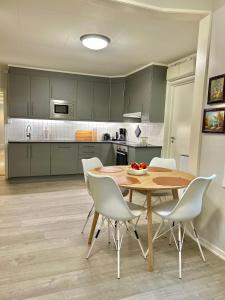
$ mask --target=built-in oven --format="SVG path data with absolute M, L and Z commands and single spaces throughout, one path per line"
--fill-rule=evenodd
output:
M 119 165 L 128 165 L 128 148 L 125 146 L 117 146 L 116 151 L 116 164 Z
M 52 119 L 66 119 L 66 120 L 75 118 L 74 117 L 74 106 L 73 102 L 68 101 L 64 100 L 57 100 L 54 99 L 50 100 L 50 115 Z

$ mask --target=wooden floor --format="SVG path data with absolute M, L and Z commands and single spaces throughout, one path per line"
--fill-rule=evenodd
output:
M 51 178 L 39 180 L 19 180 L 8 183 L 1 177 L 0 182 L 0 300 L 6 300 L 10 299 L 17 300 L 27 299 L 38 300 L 92 299 L 184 299 L 218 299 L 225 299 L 225 262 L 205 250 L 207 262 L 203 263 L 199 255 L 196 245 L 189 239 L 185 240 L 183 256 L 183 280 L 178 280 L 177 275 L 177 253 L 174 245 L 168 247 L 168 238 L 161 238 L 154 243 L 155 257 L 155 271 L 151 273 L 146 272 L 146 263 L 141 256 L 136 242 L 127 234 L 122 245 L 121 280 L 116 279 L 116 253 L 114 247 L 107 244 L 107 234 L 102 236 L 97 244 L 89 261 L 85 259 L 88 248 L 87 243 L 88 227 L 84 235 L 79 234 L 91 203 L 81 178 L 69 177 L 65 179 L 59 178 Z M 139 230 L 144 245 L 146 248 L 146 219 L 142 218 Z M 134 195 L 139 201 L 143 201 L 140 195 Z

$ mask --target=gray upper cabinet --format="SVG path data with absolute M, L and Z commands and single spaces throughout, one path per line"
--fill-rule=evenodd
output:
M 152 76 L 151 93 L 151 97 L 149 113 L 149 121 L 152 122 L 163 122 L 164 120 L 165 101 L 166 93 L 166 78 L 167 68 L 165 67 L 157 66 L 153 66 L 152 69 Z
M 99 82 L 95 81 L 97 82 L 94 82 L 94 108 L 93 119 L 96 121 L 108 121 L 109 119 L 109 98 L 110 86 L 109 81 Z
M 167 68 L 162 66 L 153 65 L 131 75 L 126 78 L 125 89 L 125 107 L 127 113 L 138 112 L 142 112 L 142 121 L 159 122 L 163 122 L 164 116 L 165 101 L 166 83 L 166 72 Z
M 8 115 L 11 117 L 26 117 L 29 115 L 30 103 L 30 78 L 28 75 L 18 74 L 13 74 L 9 73 L 8 82 Z
M 76 173 L 78 172 L 78 167 L 77 163 L 78 157 L 78 146 L 77 144 L 67 143 L 54 143 L 56 144 L 51 144 L 51 175 L 77 174 Z
M 50 107 L 49 97 L 50 99 L 49 90 L 50 86 L 49 85 L 49 78 L 47 77 L 32 76 L 31 79 L 31 105 L 30 114 L 32 117 L 43 118 L 49 118 L 50 112 L 49 105 Z
M 30 149 L 29 144 L 23 143 L 15 143 L 11 144 L 11 142 L 8 146 L 8 174 L 9 178 L 15 177 L 19 177 L 30 176 Z
M 118 122 L 122 122 L 123 121 L 124 105 L 124 97 L 125 87 L 125 83 L 124 79 L 111 79 L 110 90 L 110 121 Z
M 30 144 L 30 175 L 33 176 L 39 176 L 50 175 L 50 144 L 46 143 L 32 143 L 34 144 Z
M 93 83 L 92 81 L 84 80 L 78 80 L 77 85 L 77 100 L 76 113 L 77 111 L 76 118 L 78 120 L 92 120 L 93 114 Z
M 50 79 L 50 97 L 51 99 L 60 100 L 66 100 L 70 101 L 75 102 L 76 88 L 76 81 L 74 78 L 64 77 L 56 77 Z

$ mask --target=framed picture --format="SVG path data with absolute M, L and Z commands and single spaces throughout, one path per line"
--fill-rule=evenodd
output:
M 209 79 L 209 83 L 208 98 L 208 104 L 222 103 L 225 102 L 225 75 L 221 75 L 219 76 L 213 77 Z
M 204 112 L 203 121 L 203 125 L 202 132 L 213 133 L 225 133 L 225 108 L 218 108 L 216 109 L 205 109 Z

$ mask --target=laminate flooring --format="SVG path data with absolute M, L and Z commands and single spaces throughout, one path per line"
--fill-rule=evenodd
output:
M 168 247 L 168 238 L 162 237 L 154 243 L 154 273 L 146 272 L 146 261 L 141 257 L 139 248 L 136 241 L 126 234 L 123 243 L 121 253 L 121 280 L 116 279 L 116 252 L 114 246 L 107 243 L 107 234 L 102 234 L 96 244 L 92 255 L 88 262 L 85 258 L 88 249 L 87 240 L 90 225 L 89 223 L 84 234 L 80 234 L 82 226 L 92 202 L 86 191 L 82 177 L 57 177 L 33 179 L 23 179 L 8 181 L 0 176 L 0 300 L 44 300 L 99 299 L 150 299 L 154 300 L 175 299 L 190 300 L 201 299 L 225 299 L 225 262 L 220 259 L 205 249 L 206 263 L 202 262 L 196 245 L 189 237 L 185 238 L 183 253 L 183 280 L 178 280 L 178 255 L 174 244 Z M 143 244 L 146 250 L 147 233 L 145 216 L 143 216 L 138 227 Z M 143 203 L 143 195 L 134 192 L 134 201 Z M 155 218 L 154 223 L 159 222 Z

